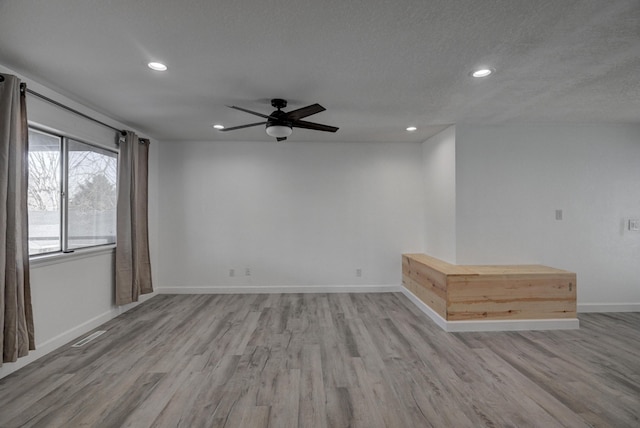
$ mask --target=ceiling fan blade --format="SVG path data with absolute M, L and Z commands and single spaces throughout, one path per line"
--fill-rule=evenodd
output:
M 292 122 L 291 126 L 294 127 L 315 130 L 329 132 L 335 132 L 340 128 L 336 127 L 304 121 L 298 120 Z
M 276 118 L 271 116 L 245 109 L 240 107 L 234 106 L 227 106 L 227 107 L 241 111 L 258 116 L 268 119 L 278 119 Z
M 306 117 L 326 110 L 325 108 L 320 105 L 316 103 L 312 105 L 291 111 L 286 114 L 287 119 L 292 120 L 298 120 Z
M 287 137 L 278 137 L 275 139 L 279 142 L 282 141 L 287 140 Z
M 227 128 L 220 129 L 219 131 L 223 132 L 235 130 L 245 128 L 261 125 L 265 125 L 267 123 L 265 122 L 258 122 L 260 123 L 255 123 L 243 125 Z

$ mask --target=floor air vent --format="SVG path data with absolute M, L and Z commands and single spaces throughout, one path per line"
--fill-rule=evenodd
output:
M 80 340 L 72 345 L 71 347 L 81 347 L 95 339 L 105 333 L 107 331 L 97 331 Z

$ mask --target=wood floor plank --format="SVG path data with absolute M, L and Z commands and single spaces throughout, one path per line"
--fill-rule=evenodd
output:
M 474 353 L 482 360 L 483 370 L 490 375 L 493 380 L 488 381 L 495 388 L 505 392 L 518 399 L 521 399 L 526 396 L 534 402 L 550 416 L 557 421 L 562 421 L 562 426 L 568 427 L 583 428 L 588 426 L 584 421 L 573 412 L 569 411 L 561 402 L 535 385 L 532 381 L 508 364 L 493 352 L 485 349 L 475 349 Z
M 280 372 L 279 376 L 275 380 L 276 384 L 275 393 L 272 399 L 271 410 L 269 417 L 269 426 L 285 428 L 293 428 L 298 427 L 299 410 L 300 393 L 299 395 L 300 385 L 300 369 L 288 369 Z
M 239 426 L 243 427 L 262 428 L 267 428 L 269 423 L 269 417 L 271 409 L 269 406 L 252 406 L 245 409 L 242 419 Z
M 400 293 L 335 294 L 159 295 L 97 328 L 107 332 L 80 349 L 64 346 L 0 381 L 0 427 L 65 427 L 88 426 L 111 427 L 387 427 L 391 428 L 418 427 L 640 427 L 640 313 L 602 314 L 580 314 L 580 330 L 521 332 L 445 333 Z
M 122 423 L 122 427 L 133 428 L 144 426 L 152 426 L 153 422 L 157 419 L 163 410 L 167 406 L 178 389 L 182 388 L 187 389 L 186 382 L 193 371 L 189 369 L 189 360 L 185 359 L 184 360 L 175 362 L 174 370 L 167 373 L 167 376 L 160 380 L 155 388 L 151 392 L 144 401 L 138 404 L 126 417 Z
M 35 387 L 35 385 L 30 385 L 30 389 L 23 392 L 17 388 L 14 395 L 6 395 L 1 402 L 3 403 L 0 413 L 0 426 L 5 426 L 11 420 L 17 417 L 27 410 L 31 410 L 29 407 L 43 399 L 62 385 L 70 381 L 74 375 L 70 374 L 55 374 L 51 380 L 43 387 Z
M 323 381 L 323 372 L 320 345 L 309 345 L 302 349 L 301 375 L 299 411 L 298 422 L 298 426 L 325 428 L 327 427 L 326 401 L 325 387 Z

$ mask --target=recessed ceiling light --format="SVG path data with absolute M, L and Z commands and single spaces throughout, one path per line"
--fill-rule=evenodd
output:
M 220 124 L 216 124 L 212 126 L 214 127 L 213 128 L 220 130 L 226 128 L 222 125 Z
M 167 66 L 165 64 L 158 62 L 150 62 L 149 64 L 148 62 L 148 67 L 153 70 L 158 71 L 165 71 L 167 70 Z
M 492 74 L 493 72 L 493 70 L 486 68 L 482 68 L 484 69 L 480 69 L 474 70 L 471 74 L 472 76 L 478 78 L 486 77 Z
M 417 127 L 413 126 L 411 126 L 406 128 L 406 131 L 411 132 L 413 132 L 417 130 Z

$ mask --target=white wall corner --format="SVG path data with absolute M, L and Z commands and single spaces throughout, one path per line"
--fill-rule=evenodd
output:
M 424 241 L 425 253 L 454 264 L 456 263 L 456 248 L 457 244 L 456 233 L 456 126 L 451 126 L 422 143 L 423 169 L 424 227 L 425 228 Z

